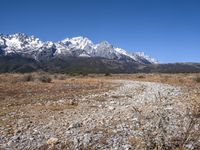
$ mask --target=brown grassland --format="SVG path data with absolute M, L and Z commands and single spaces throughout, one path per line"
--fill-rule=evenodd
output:
M 109 76 L 105 76 L 104 74 L 96 75 L 98 74 L 81 75 L 73 76 L 62 74 L 50 74 L 42 72 L 38 72 L 40 73 L 22 74 L 10 73 L 0 74 L 0 117 L 5 116 L 9 114 L 10 117 L 8 119 L 0 121 L 0 126 L 4 126 L 8 127 L 12 126 L 23 116 L 27 118 L 32 116 L 26 116 L 26 112 L 31 111 L 38 111 L 42 110 L 51 111 L 58 111 L 66 109 L 75 109 L 78 105 L 77 101 L 72 101 L 77 97 L 97 93 L 105 92 L 111 89 L 114 89 L 120 85 L 111 82 L 114 80 L 125 80 L 143 81 L 164 83 L 167 84 L 184 87 L 185 92 L 189 93 L 190 98 L 190 102 L 193 107 L 195 117 L 200 117 L 200 74 L 113 74 Z M 69 99 L 69 103 L 62 105 L 54 104 L 46 105 L 46 103 L 50 101 L 52 102 L 64 99 L 62 98 Z M 7 136 L 11 136 L 15 133 L 14 129 L 7 132 Z M 45 114 L 40 114 L 39 119 L 45 119 Z M 101 97 L 97 97 L 96 101 L 105 101 Z M 14 110 L 17 114 L 11 114 Z M 44 78 L 49 80 L 43 80 Z
M 64 97 L 70 99 L 76 96 L 86 95 L 94 93 L 103 92 L 115 87 L 111 81 L 119 79 L 122 80 L 126 79 L 131 80 L 140 81 L 157 82 L 186 87 L 191 96 L 191 103 L 194 103 L 195 106 L 199 106 L 200 102 L 200 74 L 144 74 L 113 74 L 110 76 L 106 76 L 102 74 L 98 75 L 96 74 L 92 74 L 85 76 L 80 75 L 74 76 L 67 75 L 61 74 L 51 74 L 40 72 L 39 73 L 23 74 L 10 73 L 0 74 L 0 116 L 7 114 L 12 111 L 17 110 L 22 111 L 20 108 L 26 109 L 23 111 L 29 111 L 25 108 L 31 107 L 31 104 L 39 103 L 42 105 L 30 109 L 45 109 L 56 110 L 68 108 L 74 108 L 75 106 L 69 103 L 69 105 L 65 106 L 50 106 L 43 108 L 44 104 L 48 101 L 56 101 Z M 41 75 L 47 77 L 51 79 L 50 83 L 46 83 L 40 80 Z M 4 122 L 0 122 L 1 125 Z M 102 99 L 97 99 L 100 101 Z
M 70 102 L 66 105 L 53 105 L 46 106 L 45 104 L 50 101 L 51 102 L 60 100 L 63 98 L 73 100 L 74 96 L 75 97 L 91 94 L 92 93 L 103 92 L 114 87 L 111 84 L 111 80 L 102 78 L 87 77 L 79 76 L 73 77 L 65 75 L 56 74 L 52 75 L 45 73 L 20 74 L 12 74 L 1 74 L 0 77 L 0 116 L 3 116 L 10 113 L 10 112 L 18 110 L 18 112 L 22 112 L 26 113 L 30 108 L 38 110 L 39 109 L 56 110 L 60 110 L 68 108 L 73 108 L 77 106 L 76 102 Z M 9 122 L 13 122 L 18 119 L 17 115 L 14 115 L 8 122 L 4 121 L 0 121 L 0 125 L 5 124 L 9 125 Z M 48 83 L 39 80 L 42 75 L 51 79 L 52 80 Z
M 187 87 L 189 92 L 196 91 L 192 93 L 191 97 L 198 102 L 200 101 L 200 74 L 190 74 L 186 73 L 182 74 L 113 74 L 110 76 L 106 76 L 102 74 L 99 75 L 95 74 L 84 76 L 81 75 L 73 76 L 61 74 L 36 73 L 27 74 L 6 73 L 4 74 L 0 74 L 0 115 L 7 113 L 13 109 L 17 109 L 18 106 L 25 106 L 36 103 L 44 103 L 50 100 L 51 101 L 61 99 L 64 97 L 73 98 L 74 96 L 78 96 L 85 95 L 98 92 L 103 92 L 111 88 L 114 88 L 112 81 L 118 79 L 122 80 L 126 79 L 130 80 L 139 81 L 156 82 Z M 40 80 L 40 76 L 46 76 L 51 79 L 50 83 L 46 83 Z

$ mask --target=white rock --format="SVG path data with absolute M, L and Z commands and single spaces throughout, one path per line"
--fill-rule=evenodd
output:
M 47 144 L 52 145 L 59 143 L 58 142 L 58 138 L 52 138 L 54 137 L 51 138 L 47 140 Z
M 112 106 L 109 106 L 108 109 L 110 110 L 114 110 L 116 109 Z

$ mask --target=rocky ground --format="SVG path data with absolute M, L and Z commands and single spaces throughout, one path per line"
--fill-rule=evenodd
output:
M 10 119 L 17 114 L 19 119 L 11 125 L 1 123 L 0 130 L 0 145 L 1 149 L 88 149 L 114 149 L 118 150 L 139 149 L 174 149 L 178 148 L 187 149 L 200 149 L 200 118 L 199 114 L 194 112 L 193 106 L 190 102 L 191 95 L 187 92 L 187 88 L 160 83 L 128 80 L 113 80 L 113 87 L 109 90 L 88 94 L 75 96 L 72 98 L 62 98 L 55 101 L 48 101 L 44 104 L 39 102 L 32 104 L 26 105 L 20 113 L 12 112 L 0 116 L 1 122 L 6 122 L 6 119 Z

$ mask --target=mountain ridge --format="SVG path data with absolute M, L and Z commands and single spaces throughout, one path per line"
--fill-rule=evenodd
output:
M 14 34 L 7 34 L 9 35 L 0 34 L 0 55 L 6 56 L 15 54 L 19 55 L 23 57 L 35 59 L 35 60 L 40 61 L 48 60 L 54 58 L 80 57 L 100 57 L 108 59 L 118 60 L 122 60 L 128 62 L 135 62 L 141 64 L 156 64 L 159 62 L 154 59 L 148 56 L 144 55 L 144 53 L 136 53 L 138 52 L 129 53 L 125 50 L 121 48 L 115 47 L 107 41 L 103 41 L 99 43 L 95 44 L 89 39 L 86 37 L 81 36 L 77 37 L 70 38 L 66 38 L 62 40 L 57 42 L 47 41 L 42 41 L 38 38 L 34 36 L 29 36 L 23 33 L 18 33 Z

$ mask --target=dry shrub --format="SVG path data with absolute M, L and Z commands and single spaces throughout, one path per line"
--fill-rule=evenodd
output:
M 195 82 L 200 83 L 200 76 L 196 77 L 194 79 Z
M 77 73 L 70 72 L 69 75 L 70 76 L 74 77 L 78 75 Z
M 137 76 L 137 78 L 142 79 L 146 77 L 142 75 L 138 75 L 140 76 Z
M 56 79 L 58 78 L 58 75 L 54 75 L 53 78 Z
M 23 79 L 22 80 L 26 82 L 34 81 L 34 76 L 31 74 L 30 74 L 23 76 Z
M 52 80 L 50 76 L 46 75 L 41 75 L 43 76 L 39 77 L 39 81 L 43 82 L 44 83 L 51 83 Z
M 88 73 L 86 72 L 80 72 L 79 74 L 83 76 L 84 78 L 84 76 L 88 76 Z
M 186 110 L 187 110 L 186 114 L 182 117 L 180 113 L 175 114 L 179 116 L 179 117 L 176 122 L 180 122 L 184 120 L 184 124 L 179 124 L 175 125 L 179 128 L 175 128 L 181 133 L 181 136 L 177 134 L 171 134 L 172 127 L 171 129 L 169 128 L 171 123 L 176 118 L 171 118 L 173 117 L 170 112 L 172 110 L 169 110 L 165 109 L 165 108 L 167 104 L 165 100 L 163 100 L 167 98 L 163 97 L 159 92 L 159 97 L 158 95 L 156 99 L 158 99 L 156 103 L 157 103 L 157 106 L 153 108 L 154 112 L 153 118 L 150 119 L 153 120 L 158 120 L 156 123 L 155 121 L 152 129 L 150 125 L 148 125 L 150 128 L 142 127 L 146 130 L 142 130 L 143 134 L 142 138 L 143 142 L 142 142 L 141 146 L 143 146 L 143 149 L 157 149 L 161 150 L 176 149 L 184 150 L 187 149 L 187 145 L 193 143 L 194 149 L 195 149 L 199 146 L 198 141 L 200 134 L 199 130 L 196 128 L 199 128 L 199 124 L 200 110 L 199 103 L 194 102 L 195 108 L 191 108 L 191 106 L 188 106 Z M 153 105 L 149 105 L 149 106 L 145 108 L 142 112 L 138 110 L 139 109 L 133 107 L 134 113 L 138 112 L 139 115 L 141 119 L 139 124 L 143 126 L 141 122 L 143 122 L 148 116 L 150 114 L 149 111 L 143 111 L 146 110 L 150 110 L 150 107 L 153 107 Z M 131 139 L 131 143 L 135 143 L 134 139 Z
M 105 73 L 104 77 L 105 76 L 111 76 L 111 73 Z
M 66 78 L 66 76 L 65 75 L 62 75 L 58 76 L 58 79 L 61 80 L 65 80 Z

